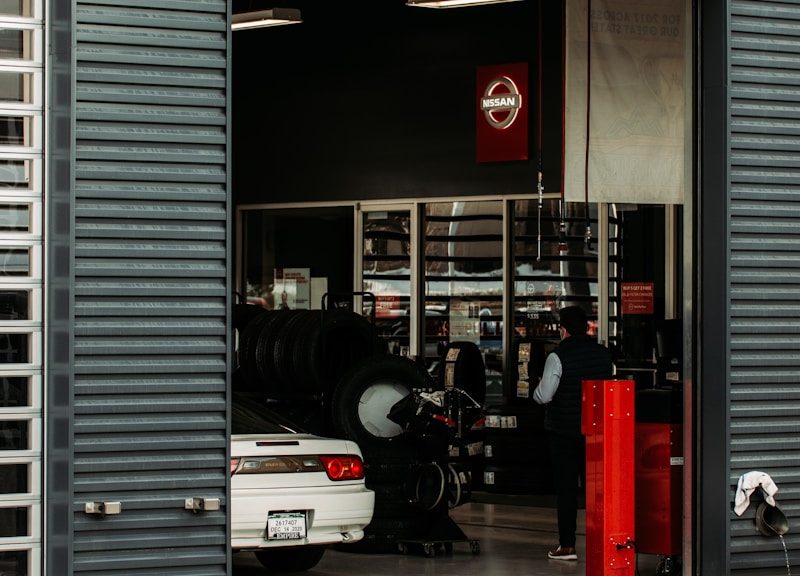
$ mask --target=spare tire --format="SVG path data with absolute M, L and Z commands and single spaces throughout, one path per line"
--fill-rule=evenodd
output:
M 334 389 L 331 405 L 333 429 L 339 436 L 356 441 L 364 454 L 366 460 L 379 459 L 383 461 L 415 459 L 416 452 L 406 437 L 402 427 L 388 418 L 392 406 L 416 389 L 428 389 L 432 387 L 431 378 L 423 367 L 408 358 L 390 355 L 377 355 L 362 360 L 345 373 Z

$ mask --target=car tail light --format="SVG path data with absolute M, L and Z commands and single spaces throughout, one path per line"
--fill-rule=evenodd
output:
M 240 458 L 231 458 L 230 461 L 230 474 L 233 475 L 236 471 L 238 467 L 240 462 Z
M 334 481 L 349 480 L 357 480 L 364 478 L 364 468 L 363 461 L 358 456 L 350 455 L 330 455 L 319 457 L 329 478 Z

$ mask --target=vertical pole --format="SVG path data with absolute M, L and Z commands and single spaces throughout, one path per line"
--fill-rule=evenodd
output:
M 633 380 L 588 380 L 583 382 L 582 397 L 582 430 L 586 438 L 586 576 L 635 576 L 634 507 L 634 440 L 634 414 L 635 398 Z

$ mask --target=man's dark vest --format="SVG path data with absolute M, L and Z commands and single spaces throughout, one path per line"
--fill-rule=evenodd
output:
M 565 338 L 554 351 L 559 357 L 562 367 L 562 377 L 552 401 L 546 405 L 545 428 L 564 435 L 576 436 L 580 435 L 581 403 L 581 380 L 611 379 L 613 371 L 611 356 L 607 348 L 597 343 L 594 338 L 586 335 L 579 335 Z

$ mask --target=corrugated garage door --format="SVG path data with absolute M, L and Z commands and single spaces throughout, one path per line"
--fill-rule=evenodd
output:
M 225 498 L 228 479 L 226 413 L 228 259 L 227 148 L 227 106 L 228 8 L 225 0 L 79 0 L 76 4 L 75 214 L 74 361 L 74 572 L 84 574 L 188 574 L 198 576 L 226 574 L 229 556 Z M 222 504 L 220 511 L 197 513 L 185 509 L 185 499 L 195 497 L 218 498 Z M 120 502 L 121 514 L 101 516 L 85 512 L 86 502 Z
M 778 503 L 790 519 L 800 516 L 800 324 L 800 34 L 800 3 L 768 1 L 732 1 L 731 76 L 732 119 L 731 154 L 731 480 L 733 486 L 741 474 L 754 470 L 766 471 L 779 486 Z M 774 574 L 786 573 L 786 560 L 780 539 L 761 536 L 754 531 L 754 506 L 731 524 L 731 570 L 774 566 Z M 786 537 L 789 552 L 796 562 L 800 541 L 796 525 Z

